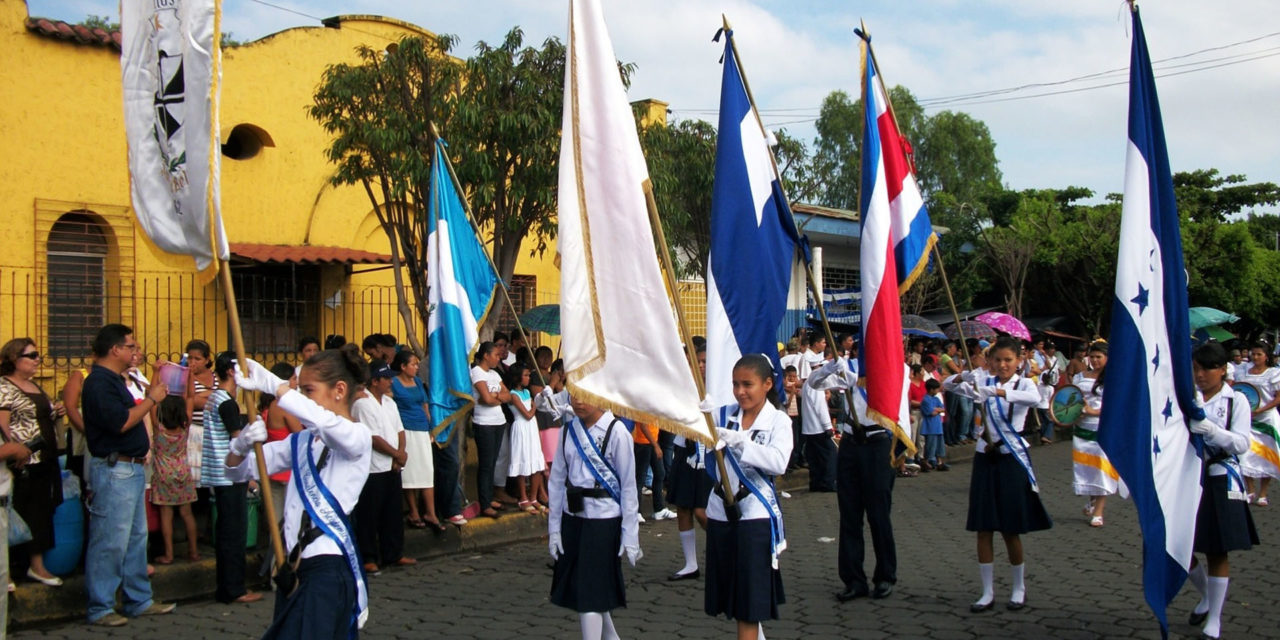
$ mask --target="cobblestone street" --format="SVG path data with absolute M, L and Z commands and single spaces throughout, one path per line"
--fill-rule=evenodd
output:
M 894 515 L 899 557 L 899 582 L 891 598 L 837 604 L 832 594 L 841 588 L 835 569 L 837 517 L 834 494 L 797 493 L 783 503 L 790 547 L 781 557 L 787 603 L 781 607 L 782 619 L 766 626 L 768 638 L 1062 638 L 1160 638 L 1157 624 L 1142 599 L 1140 580 L 1140 539 L 1133 505 L 1116 497 L 1109 505 L 1106 527 L 1092 530 L 1080 510 L 1083 500 L 1071 495 L 1070 443 L 1064 442 L 1032 450 L 1046 504 L 1056 524 L 1052 530 L 1026 536 L 1028 608 L 1012 613 L 998 605 L 991 613 L 969 614 L 968 605 L 979 593 L 973 534 L 963 531 L 970 465 L 958 463 L 950 473 L 935 472 L 896 481 Z M 372 613 L 363 638 L 577 638 L 576 616 L 547 603 L 550 575 L 545 543 L 529 542 L 486 553 L 434 559 L 407 570 L 389 571 L 370 579 Z M 644 558 L 638 568 L 626 570 L 629 607 L 613 614 L 623 637 L 730 638 L 734 625 L 702 614 L 702 581 L 668 583 L 664 577 L 681 564 L 675 520 L 641 525 Z M 12 633 L 12 638 L 256 638 L 267 625 L 272 607 L 268 598 L 258 604 L 230 606 L 207 601 L 182 603 L 174 615 L 134 620 L 120 629 L 99 629 L 76 623 Z M 1280 558 L 1275 551 L 1277 516 L 1273 509 L 1253 509 L 1263 546 L 1232 557 L 1232 579 L 1223 621 L 1223 636 L 1234 638 L 1280 638 Z M 1189 584 L 1170 609 L 1171 638 L 1198 637 L 1199 630 L 1185 623 L 1195 600 Z M 996 600 L 1000 606 L 1009 597 L 1009 573 L 1001 544 L 996 545 Z

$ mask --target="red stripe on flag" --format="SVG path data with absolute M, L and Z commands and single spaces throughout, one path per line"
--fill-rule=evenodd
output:
M 891 204 L 896 200 L 903 188 L 904 181 L 911 169 L 903 147 L 903 142 L 890 110 L 886 109 L 877 119 L 881 145 L 881 151 L 885 172 L 886 185 L 888 189 L 888 200 Z
M 892 245 L 890 240 L 883 249 L 887 257 L 884 272 L 879 274 L 880 286 L 865 323 L 865 344 L 863 344 L 868 408 L 896 421 L 900 419 L 899 413 L 902 389 L 902 368 L 904 360 L 902 347 L 901 318 Z

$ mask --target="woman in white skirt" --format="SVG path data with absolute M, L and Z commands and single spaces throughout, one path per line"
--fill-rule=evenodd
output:
M 546 467 L 543 456 L 534 406 L 529 388 L 530 367 L 522 361 L 518 361 L 508 369 L 508 383 L 510 390 L 510 406 L 514 417 L 510 433 L 510 462 L 507 475 L 515 479 L 520 508 L 529 513 L 538 513 L 545 507 L 535 498 L 543 492 L 543 472 Z M 527 486 L 531 479 L 532 487 Z
M 420 359 L 410 351 L 402 350 L 393 357 L 391 368 L 397 375 L 392 380 L 392 397 L 396 404 L 405 430 L 407 460 L 401 473 L 402 486 L 409 506 L 409 513 L 405 523 L 410 527 L 417 529 L 431 528 L 442 533 L 446 528 L 438 519 L 435 508 L 433 439 L 431 434 L 425 387 L 417 377 Z
M 1089 524 L 1095 528 L 1104 526 L 1104 512 L 1107 496 L 1114 494 L 1119 490 L 1119 474 L 1109 462 L 1097 439 L 1097 433 L 1102 406 L 1103 384 L 1103 373 L 1107 358 L 1108 346 L 1105 341 L 1099 340 L 1089 346 L 1087 358 L 1090 369 L 1076 374 L 1072 379 L 1072 384 L 1078 387 L 1084 395 L 1086 405 L 1083 411 L 1084 416 L 1074 430 L 1073 445 L 1074 490 L 1076 495 L 1089 497 L 1084 509 L 1085 515 L 1091 518 Z
M 1270 367 L 1267 345 L 1259 342 L 1251 345 L 1248 352 L 1248 366 L 1241 366 L 1236 370 L 1235 383 L 1249 383 L 1257 389 L 1259 397 L 1259 407 L 1252 412 L 1251 431 L 1252 440 L 1250 451 L 1240 456 L 1240 466 L 1250 501 L 1256 500 L 1257 506 L 1264 507 L 1269 505 L 1268 490 L 1272 477 L 1280 477 L 1280 437 L 1280 416 L 1277 412 L 1280 400 L 1280 368 Z

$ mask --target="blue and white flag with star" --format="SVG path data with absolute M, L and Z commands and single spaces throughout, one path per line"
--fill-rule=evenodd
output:
M 1144 593 L 1167 638 L 1166 608 L 1184 584 L 1192 555 L 1196 516 L 1201 494 L 1201 460 L 1186 423 L 1203 417 L 1192 382 L 1187 287 L 1175 197 L 1152 70 L 1139 15 L 1134 8 L 1131 62 L 1129 132 L 1115 294 L 1106 378 L 1106 396 L 1099 427 L 1099 443 L 1130 490 L 1139 515 L 1144 548 Z

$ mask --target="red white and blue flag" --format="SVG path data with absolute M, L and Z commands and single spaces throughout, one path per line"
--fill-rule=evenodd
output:
M 1145 598 L 1160 622 L 1163 637 L 1167 637 L 1166 608 L 1181 589 L 1191 561 L 1197 513 L 1201 495 L 1201 458 L 1186 422 L 1205 417 L 1196 402 L 1191 367 L 1188 296 L 1175 195 L 1151 64 L 1139 15 L 1134 11 L 1125 181 L 1110 342 L 1112 346 L 1106 373 L 1107 394 L 1098 429 L 1098 442 L 1129 489 L 1139 516 L 1143 542 L 1143 575 Z
M 908 417 L 902 413 L 905 374 L 899 294 L 907 290 L 927 264 L 928 254 L 936 239 L 899 130 L 889 106 L 886 92 L 875 67 L 869 43 L 864 43 L 865 75 L 863 97 L 865 118 L 861 168 L 862 179 L 860 257 L 862 314 L 860 359 L 860 374 L 866 378 L 867 417 L 892 430 L 909 452 L 914 453 Z

